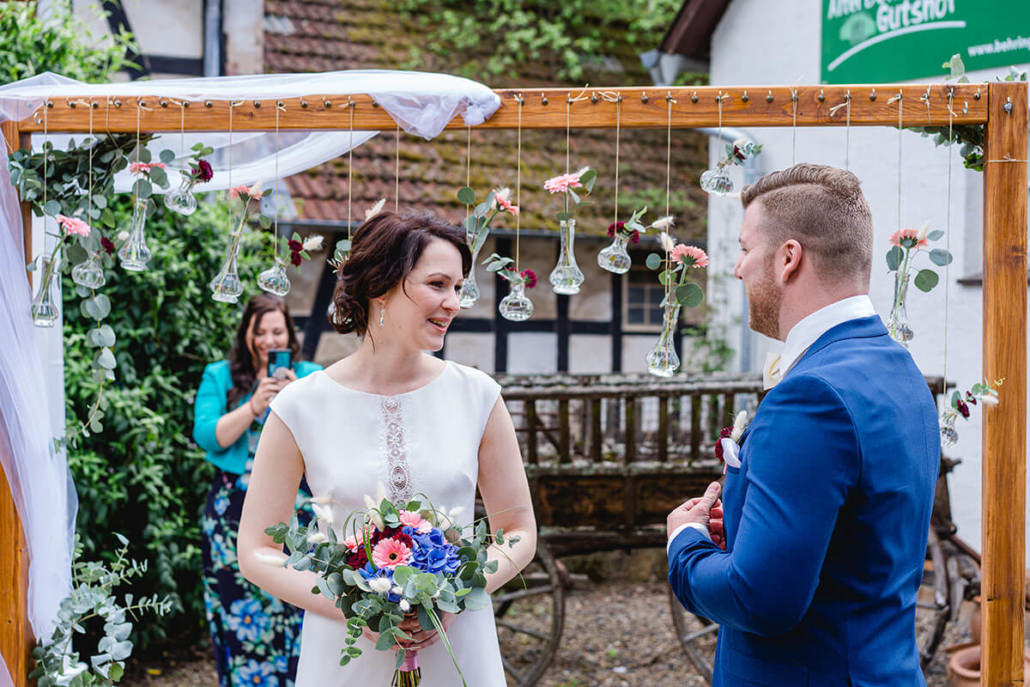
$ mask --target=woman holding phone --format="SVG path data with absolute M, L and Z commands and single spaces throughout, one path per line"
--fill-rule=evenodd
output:
M 316 363 L 299 361 L 299 343 L 284 299 L 264 292 L 251 298 L 245 307 L 228 359 L 207 365 L 195 401 L 194 439 L 206 452 L 206 459 L 217 468 L 202 520 L 202 550 L 204 597 L 220 687 L 260 684 L 292 685 L 296 674 L 302 613 L 247 581 L 239 573 L 236 549 L 237 531 L 255 451 L 272 400 L 278 392 L 297 379 L 322 368 Z M 306 485 L 301 483 L 302 497 L 306 497 Z

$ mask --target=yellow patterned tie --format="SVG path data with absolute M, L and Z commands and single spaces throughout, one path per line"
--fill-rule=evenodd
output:
M 767 390 L 773 387 L 781 381 L 783 376 L 783 372 L 780 368 L 781 355 L 776 353 L 767 353 L 767 357 L 765 365 L 763 369 L 763 387 Z

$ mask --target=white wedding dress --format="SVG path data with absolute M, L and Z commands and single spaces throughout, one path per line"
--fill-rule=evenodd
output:
M 385 485 L 388 497 L 396 503 L 424 493 L 438 509 L 464 508 L 458 520 L 466 525 L 473 520 L 474 499 L 478 475 L 478 450 L 486 424 L 500 393 L 500 386 L 481 371 L 447 361 L 440 375 L 422 387 L 404 394 L 384 396 L 347 389 L 321 370 L 288 385 L 272 402 L 271 407 L 290 429 L 303 457 L 307 481 L 314 496 L 330 496 L 334 520 L 342 522 L 348 513 L 364 507 L 364 494 L 375 497 L 379 484 Z M 391 651 L 378 651 L 364 636 L 357 641 L 363 655 L 343 667 L 338 664 L 346 636 L 346 622 L 308 612 L 304 616 L 296 687 L 388 687 L 393 674 L 396 655 Z M 447 633 L 465 680 L 470 687 L 506 687 L 492 610 L 459 613 Z M 462 683 L 442 641 L 418 652 L 423 687 L 453 687 Z

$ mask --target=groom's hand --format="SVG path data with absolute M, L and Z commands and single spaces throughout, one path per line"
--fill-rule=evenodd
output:
M 722 506 L 718 499 L 721 489 L 719 482 L 711 482 L 703 497 L 690 499 L 672 511 L 667 518 L 667 536 L 671 536 L 673 532 L 683 525 L 690 523 L 696 523 L 708 528 L 712 542 L 724 550 L 725 546 L 722 517 Z

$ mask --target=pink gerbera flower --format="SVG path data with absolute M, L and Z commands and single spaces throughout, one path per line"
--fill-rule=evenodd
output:
M 404 510 L 399 510 L 399 519 L 402 526 L 412 527 L 421 533 L 427 533 L 432 529 L 432 525 L 417 512 Z
M 513 215 L 519 215 L 519 207 L 512 204 L 510 200 L 502 197 L 497 197 L 496 199 L 499 212 L 508 212 Z
M 575 173 L 560 175 L 547 180 L 544 184 L 544 188 L 551 193 L 567 192 L 571 188 L 578 188 L 582 186 L 581 181 L 581 177 L 589 168 L 585 167 Z
M 921 230 L 915 229 L 899 229 L 892 234 L 890 238 L 890 243 L 895 246 L 902 248 L 921 248 L 928 245 L 928 240 L 925 233 Z
M 69 234 L 74 234 L 86 237 L 90 235 L 91 229 L 89 224 L 83 220 L 58 214 L 56 218 L 60 226 Z
M 701 248 L 684 244 L 678 244 L 672 250 L 670 254 L 673 259 L 683 264 L 687 267 L 703 268 L 708 266 L 709 262 L 707 254 Z
M 349 550 L 353 552 L 356 551 L 363 546 L 364 542 L 363 535 L 359 532 L 354 535 L 346 537 L 343 541 L 344 546 Z
M 410 548 L 403 543 L 393 538 L 384 538 L 372 550 L 372 561 L 379 568 L 393 568 L 397 566 L 406 564 L 410 558 L 411 554 Z

